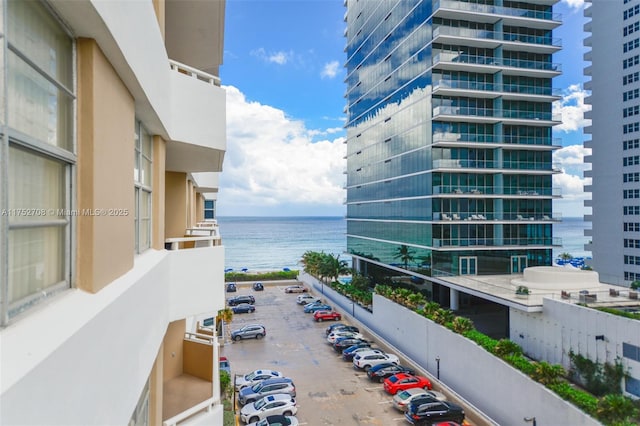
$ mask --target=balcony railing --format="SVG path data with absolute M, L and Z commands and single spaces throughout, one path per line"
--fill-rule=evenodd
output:
M 461 80 L 441 79 L 433 82 L 433 90 L 440 89 L 451 89 L 468 90 L 492 92 L 499 92 L 545 96 L 557 96 L 561 95 L 561 89 L 517 84 L 497 84 L 486 82 L 480 82 Z
M 221 81 L 219 77 L 209 74 L 197 69 L 181 63 L 177 61 L 169 59 L 169 61 L 171 70 L 178 72 L 197 79 L 206 83 L 220 87 L 221 85 Z
M 441 159 L 437 160 L 433 160 L 433 169 L 442 168 L 473 168 L 492 169 L 497 168 L 497 162 L 493 160 L 479 160 L 457 159 Z
M 460 211 L 456 212 L 448 212 L 446 213 L 434 212 L 433 215 L 434 220 L 439 221 L 516 221 L 518 222 L 523 221 L 532 222 L 530 221 L 559 222 L 563 219 L 561 213 L 547 214 L 520 212 L 463 212 Z
M 490 40 L 513 42 L 546 46 L 561 47 L 561 39 L 548 37 L 543 35 L 538 36 L 534 36 L 526 34 L 510 33 L 504 33 L 487 30 L 444 26 L 439 26 L 433 30 L 433 37 L 434 39 L 440 36 L 449 36 L 470 38 Z
M 520 187 L 479 186 L 444 185 L 438 185 L 433 187 L 433 195 L 450 194 L 463 196 L 466 195 L 490 195 L 525 196 L 529 197 L 544 196 L 561 196 L 561 187 L 546 188 L 524 189 Z
M 222 418 L 223 407 L 218 398 L 214 398 L 212 397 L 182 412 L 175 416 L 163 421 L 163 426 L 176 426 L 190 420 L 195 420 L 195 417 L 211 416 L 213 419 Z
M 444 51 L 434 55 L 432 59 L 432 66 L 442 62 L 447 62 L 477 65 L 483 65 L 516 68 L 561 72 L 563 66 L 559 63 L 553 63 L 545 61 L 538 61 L 502 58 L 497 58 L 480 55 L 474 55 L 457 52 L 448 52 Z
M 505 238 L 501 239 L 487 238 L 463 238 L 433 239 L 433 247 L 441 248 L 450 247 L 465 247 L 476 246 L 485 247 L 508 246 L 553 246 L 557 247 L 562 246 L 562 239 L 553 237 L 554 238 Z
M 534 137 L 504 135 L 500 137 L 492 134 L 464 133 L 455 133 L 449 132 L 445 133 L 441 132 L 435 132 L 433 135 L 433 143 L 449 142 L 472 143 L 490 143 L 501 144 L 524 145 L 551 146 L 561 146 L 562 138 Z
M 544 20 L 561 21 L 562 19 L 562 14 L 545 11 L 532 10 L 497 6 L 476 3 L 444 0 L 438 0 L 433 2 L 433 11 L 434 13 L 441 8 L 453 9 L 463 11 L 509 16 Z
M 511 110 L 505 109 L 499 110 L 490 108 L 467 106 L 437 106 L 433 108 L 433 117 L 444 115 L 455 116 L 467 116 L 503 119 L 530 120 L 537 121 L 555 121 L 560 122 L 562 118 L 561 114 L 554 114 L 550 112 L 539 112 L 523 110 Z

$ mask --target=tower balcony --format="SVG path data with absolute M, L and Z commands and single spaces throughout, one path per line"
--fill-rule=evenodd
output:
M 480 22 L 495 23 L 500 19 L 507 25 L 551 30 L 561 25 L 562 15 L 558 13 L 547 11 L 534 10 L 510 7 L 494 6 L 494 5 L 446 0 L 436 0 L 433 4 L 433 9 L 434 16 L 446 19 L 453 19 Z
M 433 87 L 432 91 L 434 95 L 451 96 L 466 96 L 476 98 L 494 98 L 501 97 L 505 99 L 537 101 L 546 100 L 551 102 L 556 100 L 561 99 L 561 90 L 549 87 L 543 87 L 515 84 L 498 84 L 483 82 L 477 82 L 464 80 L 441 79 L 433 82 Z
M 468 122 L 487 123 L 494 124 L 500 122 L 515 125 L 544 126 L 553 126 L 561 123 L 562 118 L 561 114 L 556 114 L 549 112 L 539 112 L 523 110 L 514 110 L 498 109 L 469 106 L 437 106 L 433 108 L 432 114 L 433 120 L 447 121 Z
M 560 50 L 562 46 L 561 39 L 548 37 L 514 33 L 506 33 L 487 30 L 444 26 L 439 26 L 432 31 L 433 43 L 437 43 L 447 45 L 460 45 L 485 48 L 494 49 L 502 45 L 504 49 L 543 54 L 552 54 Z
M 444 70 L 463 71 L 479 73 L 495 73 L 501 71 L 504 75 L 525 76 L 530 77 L 551 78 L 562 74 L 562 67 L 560 63 L 554 63 L 546 61 L 524 60 L 519 59 L 497 58 L 489 56 L 465 54 L 460 52 L 443 51 L 435 54 L 432 58 L 433 69 Z
M 463 146 L 486 148 L 497 148 L 504 147 L 512 150 L 516 149 L 531 150 L 555 150 L 561 148 L 561 138 L 513 136 L 509 135 L 498 136 L 491 134 L 437 132 L 432 135 L 432 140 L 433 146 L 444 147 L 458 147 Z
M 562 239 L 556 237 L 524 238 L 501 238 L 503 239 L 470 237 L 468 238 L 461 237 L 459 238 L 432 239 L 433 248 L 455 250 L 462 248 L 466 249 L 472 247 L 476 249 L 480 249 L 500 247 L 508 247 L 528 249 L 548 249 L 556 247 L 562 247 Z

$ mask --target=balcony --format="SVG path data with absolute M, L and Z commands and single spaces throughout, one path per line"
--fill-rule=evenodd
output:
M 506 99 L 527 100 L 536 100 L 538 101 L 546 99 L 550 101 L 556 100 L 561 98 L 561 93 L 560 89 L 553 88 L 514 84 L 497 84 L 486 82 L 479 82 L 464 80 L 441 79 L 433 82 L 433 94 L 445 96 L 465 96 L 477 98 L 496 98 L 500 96 Z
M 547 188 L 524 189 L 521 187 L 486 186 L 441 185 L 433 186 L 433 195 L 452 195 L 457 198 L 464 197 L 481 196 L 484 198 L 494 198 L 508 196 L 511 198 L 514 196 L 518 198 L 524 197 L 529 198 L 546 198 L 550 197 L 557 198 L 561 198 L 561 187 Z
M 504 109 L 500 110 L 491 108 L 468 106 L 437 106 L 433 108 L 433 120 L 457 121 L 491 123 L 506 122 L 507 124 L 518 125 L 551 126 L 560 123 L 562 118 L 561 114 L 554 114 L 550 112 L 539 112 L 524 110 L 510 110 Z
M 436 69 L 459 70 L 465 70 L 471 72 L 479 72 L 481 73 L 502 71 L 506 75 L 518 75 L 536 77 L 553 77 L 562 74 L 562 67 L 560 63 L 553 63 L 545 61 L 538 61 L 500 58 L 478 55 L 465 54 L 460 52 L 443 51 L 434 55 L 432 59 L 432 64 Z
M 561 39 L 548 37 L 543 35 L 535 36 L 526 34 L 510 33 L 505 33 L 481 29 L 472 29 L 468 28 L 452 27 L 441 25 L 433 30 L 433 42 L 438 43 L 452 45 L 458 45 L 462 44 L 471 47 L 496 48 L 503 44 L 505 49 L 526 52 L 546 54 L 551 54 L 560 50 L 562 46 Z
M 496 221 L 505 222 L 519 222 L 523 221 L 532 222 L 562 222 L 562 217 L 561 213 L 548 214 L 524 212 L 490 212 L 484 211 L 482 212 L 459 211 L 455 212 L 433 212 L 433 220 L 437 221 L 454 222 L 462 222 L 469 225 L 469 221 L 474 222 L 491 221 L 492 223 Z
M 162 410 L 163 426 L 174 426 L 180 424 L 222 424 L 223 409 L 219 396 L 219 385 L 215 387 L 217 374 L 214 361 L 217 357 L 216 336 L 187 332 L 184 336 L 182 342 L 176 346 L 172 345 L 172 359 L 183 360 L 172 366 L 177 369 L 173 377 L 165 378 L 163 389 L 163 406 Z M 209 423 L 201 423 L 205 421 Z
M 167 145 L 166 166 L 167 171 L 186 172 L 220 172 L 226 147 L 226 116 L 225 109 L 226 97 L 224 89 L 220 88 L 220 80 L 214 76 L 175 61 L 170 61 L 170 77 L 169 82 L 171 94 L 171 123 L 170 140 Z
M 502 247 L 507 246 L 529 248 L 538 248 L 543 249 L 562 246 L 562 238 L 549 238 L 505 238 L 501 239 L 489 238 L 453 238 L 439 239 L 433 238 L 432 243 L 433 247 L 438 248 L 442 248 L 457 249 L 461 247 L 470 247 L 483 248 Z
M 520 149 L 532 150 L 537 149 L 542 150 L 557 149 L 561 148 L 561 138 L 538 137 L 518 136 L 504 135 L 500 137 L 492 134 L 437 132 L 432 135 L 432 141 L 434 146 L 439 146 L 458 147 L 462 145 L 485 146 L 495 147 L 506 146 L 511 150 Z
M 548 29 L 552 29 L 561 25 L 562 15 L 554 12 L 496 6 L 469 2 L 462 2 L 446 0 L 434 1 L 432 10 L 435 17 L 473 21 L 478 21 L 494 23 L 502 19 L 507 25 L 524 26 L 531 28 Z M 498 15 L 494 17 L 485 16 L 487 15 Z
M 497 162 L 493 160 L 480 160 L 458 159 L 439 159 L 437 160 L 433 160 L 433 169 L 493 169 L 497 168 Z
M 221 239 L 216 226 L 209 229 L 202 227 L 187 229 L 185 233 L 187 236 L 179 238 L 170 238 L 165 240 L 165 247 L 168 251 L 170 266 L 170 321 L 181 319 L 207 312 L 217 311 L 224 308 L 225 300 L 222 285 L 224 274 L 224 248 L 221 243 Z

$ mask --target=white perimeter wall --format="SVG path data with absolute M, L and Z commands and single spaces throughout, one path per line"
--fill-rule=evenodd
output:
M 566 368 L 570 367 L 569 353 L 571 350 L 594 361 L 613 363 L 618 357 L 633 378 L 640 380 L 640 363 L 623 357 L 622 344 L 624 342 L 640 346 L 640 321 L 630 319 L 601 312 L 596 310 L 557 300 L 544 298 L 543 313 L 527 313 L 515 310 L 510 310 L 510 339 L 519 344 L 527 354 L 533 358 L 561 364 Z M 604 341 L 594 339 L 598 335 L 606 336 Z

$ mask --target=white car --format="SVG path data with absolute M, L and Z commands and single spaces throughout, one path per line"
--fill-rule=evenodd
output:
M 247 426 L 298 426 L 299 423 L 296 417 L 290 416 L 275 415 L 271 415 L 257 422 L 248 424 Z
M 264 397 L 246 405 L 240 410 L 240 418 L 245 423 L 250 423 L 257 422 L 267 417 L 267 416 L 278 415 L 291 416 L 296 414 L 297 408 L 295 398 L 288 394 L 272 394 Z
M 361 334 L 356 332 L 346 331 L 337 331 L 330 333 L 327 337 L 327 342 L 331 344 L 335 343 L 336 340 L 343 337 L 362 339 L 365 337 Z
M 319 303 L 320 299 L 319 298 L 306 293 L 304 294 L 298 295 L 296 299 L 297 304 L 304 305 L 318 301 Z
M 372 367 L 382 363 L 399 363 L 399 359 L 396 355 L 392 354 L 380 353 L 374 350 L 366 351 L 357 354 L 353 359 L 353 363 L 354 367 L 368 371 Z
M 248 386 L 252 386 L 258 382 L 261 381 L 272 378 L 285 377 L 282 373 L 277 371 L 262 369 L 258 369 L 260 370 L 255 370 L 245 375 L 236 377 L 235 384 L 236 390 L 240 390 Z
M 445 401 L 446 399 L 445 395 L 437 391 L 425 390 L 421 388 L 410 388 L 396 393 L 393 398 L 393 403 L 394 407 L 401 411 L 407 411 L 407 408 L 410 403 L 418 399 L 425 399 L 425 402 Z M 426 401 L 429 397 L 433 401 Z

